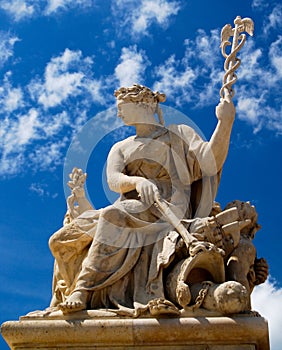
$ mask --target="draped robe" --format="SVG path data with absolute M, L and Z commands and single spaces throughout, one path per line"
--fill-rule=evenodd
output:
M 59 285 L 67 284 L 62 299 L 74 290 L 88 290 L 90 295 L 88 308 L 113 308 L 124 314 L 138 314 L 147 307 L 152 299 L 165 297 L 163 271 L 173 261 L 176 246 L 179 235 L 154 204 L 150 207 L 141 201 L 136 190 L 121 194 L 114 204 L 98 211 L 89 209 L 71 223 L 71 234 L 63 234 L 64 228 L 57 232 L 56 241 L 51 237 L 50 247 L 55 257 L 57 265 L 54 292 Z M 208 142 L 203 141 L 193 129 L 184 125 L 172 125 L 167 128 L 161 128 L 149 138 L 132 136 L 114 145 L 112 149 L 120 152 L 111 151 L 108 158 L 108 164 L 123 164 L 123 174 L 130 176 L 139 176 L 154 181 L 162 198 L 179 219 L 208 216 L 216 193 L 218 181 L 218 172 Z M 68 260 L 70 275 L 64 277 L 67 253 L 73 250 L 73 260 Z M 111 182 L 111 166 L 108 166 L 108 178 Z M 76 258 L 80 261 L 72 269 L 72 265 Z

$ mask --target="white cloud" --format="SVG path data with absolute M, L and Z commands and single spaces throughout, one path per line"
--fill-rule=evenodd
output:
M 50 63 L 47 66 L 45 72 L 45 80 L 42 91 L 39 96 L 38 101 L 46 108 L 55 106 L 59 104 L 63 101 L 67 99 L 71 95 L 77 95 L 82 82 L 83 74 L 80 72 L 74 72 L 72 73 L 68 72 L 69 67 L 75 62 L 79 62 L 82 54 L 79 50 L 74 52 L 67 49 L 62 55 L 52 59 Z
M 56 198 L 58 195 L 58 193 L 51 194 L 48 189 L 48 185 L 44 183 L 32 183 L 29 188 L 30 191 L 36 194 L 40 197 L 49 197 Z
M 45 169 L 52 169 L 61 163 L 68 143 L 73 135 L 89 118 L 89 108 L 93 103 L 108 104 L 107 94 L 108 84 L 113 84 L 113 78 L 104 80 L 93 79 L 93 60 L 89 57 L 83 57 L 81 51 L 73 51 L 66 49 L 61 55 L 52 58 L 45 68 L 44 76 L 35 78 L 27 86 L 13 86 L 11 71 L 6 73 L 0 87 L 0 112 L 1 116 L 0 123 L 0 176 L 12 175 L 25 170 L 22 168 Z M 71 107 L 66 109 L 66 104 Z
M 91 96 L 91 100 L 96 102 L 103 103 L 102 92 L 101 94 L 102 85 L 100 81 L 92 78 L 92 66 L 93 62 L 90 57 L 83 57 L 81 51 L 73 51 L 65 48 L 65 51 L 60 55 L 51 59 L 51 61 L 47 64 L 44 75 L 44 80 L 40 79 L 35 79 L 30 83 L 28 88 L 32 97 L 38 101 L 45 109 L 58 106 L 66 102 L 69 98 L 73 98 L 86 93 Z
M 252 305 L 254 310 L 259 311 L 260 314 L 268 320 L 269 326 L 270 340 L 271 350 L 277 350 L 281 349 L 282 339 L 281 327 L 282 321 L 282 314 L 281 310 L 282 300 L 282 288 L 277 287 L 276 283 L 269 279 L 265 283 L 260 285 L 255 288 L 252 294 Z
M 69 0 L 7 0 L 0 0 L 0 8 L 5 11 L 15 21 L 19 21 L 34 17 L 43 15 L 47 16 L 51 16 L 59 12 L 63 11 L 67 11 L 72 9 L 77 8 L 83 9 L 93 7 L 95 3 L 95 0 L 75 0 L 77 1 Z
M 7 90 L 7 94 L 5 100 L 5 109 L 10 112 L 11 112 L 17 109 L 22 105 L 23 105 L 23 95 L 22 91 L 20 87 L 16 88 L 11 88 Z
M 248 40 L 240 53 L 240 58 L 242 63 L 237 73 L 240 82 L 243 78 L 245 81 L 252 82 L 259 75 L 263 74 L 262 68 L 260 62 L 258 62 L 262 59 L 263 55 L 263 51 L 262 48 L 255 48 L 254 41 L 252 40 Z
M 156 77 L 159 77 L 158 81 L 154 83 L 154 89 L 165 92 L 169 99 L 174 99 L 174 103 L 178 104 L 183 101 L 187 102 L 191 100 L 191 92 L 193 84 L 196 78 L 196 74 L 192 68 L 186 65 L 182 66 L 180 61 L 177 61 L 174 55 L 172 55 L 163 64 L 155 69 L 155 73 Z
M 180 8 L 179 2 L 174 1 L 170 2 L 162 0 L 143 0 L 140 5 L 140 7 L 135 10 L 132 17 L 133 31 L 137 33 L 146 33 L 148 28 L 153 22 L 157 22 L 160 26 L 164 26 L 168 24 L 168 20 L 170 16 L 177 14 Z
M 202 80 L 201 84 L 199 80 L 195 83 L 194 90 L 196 93 L 195 103 L 196 107 L 202 107 L 218 101 L 218 93 L 221 86 L 223 75 L 223 59 L 219 51 L 220 37 L 219 30 L 215 29 L 210 31 L 210 33 L 204 32 L 206 31 L 199 29 L 195 41 L 194 47 L 188 45 L 186 51 L 193 50 L 195 57 L 198 61 L 197 74 L 198 79 Z M 196 88 L 200 86 L 200 89 Z
M 38 117 L 38 112 L 34 109 L 30 109 L 27 114 L 18 116 L 18 118 L 13 120 L 5 119 L 1 124 L 2 137 L 1 141 L 1 145 L 3 149 L 3 154 L 15 153 L 33 140 L 37 138 L 37 127 L 39 126 Z
M 38 113 L 35 109 L 31 109 L 27 115 L 24 115 L 19 118 L 19 121 L 13 133 L 14 137 L 17 141 L 17 145 L 20 146 L 24 145 L 30 142 L 32 139 L 36 138 L 36 130 L 39 124 L 38 121 Z
M 11 83 L 10 83 L 9 79 L 11 75 L 11 72 L 7 72 L 4 77 L 2 86 L 0 86 L 0 106 L 2 113 L 5 112 L 10 113 L 16 110 L 24 105 L 23 98 L 23 92 L 21 88 L 22 87 L 12 87 Z
M 0 155 L 1 153 L 0 162 L 0 175 L 11 175 L 19 172 L 25 162 L 25 157 L 24 152 L 29 145 L 36 139 L 38 138 L 38 128 L 40 127 L 40 123 L 38 119 L 38 112 L 34 109 L 30 109 L 27 114 L 19 115 L 15 118 L 6 117 L 2 120 L 0 120 Z
M 44 122 L 41 123 L 41 128 L 42 130 L 41 135 L 45 135 L 47 139 L 59 133 L 64 127 L 72 125 L 71 124 L 70 116 L 69 116 L 66 111 L 62 111 L 64 112 L 54 115 L 48 115 L 44 118 Z
M 196 36 L 195 40 L 194 49 L 196 50 L 194 53 L 195 57 L 197 57 L 204 63 L 204 67 L 206 66 L 213 69 L 218 62 L 219 53 L 220 35 L 219 31 L 215 29 L 210 31 L 208 35 L 203 29 L 199 29 Z M 188 44 L 188 49 L 193 49 L 189 46 Z
M 280 95 L 280 89 L 282 77 L 281 68 L 282 70 L 282 37 L 279 35 L 277 40 L 268 45 L 263 48 L 255 48 L 254 43 L 249 41 L 242 50 L 241 58 L 242 62 L 238 75 L 239 81 L 236 91 L 237 106 L 238 118 L 246 121 L 253 125 L 255 133 L 264 128 L 273 130 L 279 134 L 282 134 L 282 126 L 281 113 L 282 107 Z M 263 63 L 267 60 L 268 64 Z
M 13 113 L 9 115 L 5 113 L 0 121 L 0 176 L 14 175 L 30 168 L 34 171 L 41 170 L 54 170 L 58 165 L 62 164 L 67 147 L 73 136 L 86 121 L 89 117 L 86 108 L 81 105 L 75 107 L 74 104 L 69 112 L 63 110 L 59 113 L 53 114 L 43 110 L 40 107 L 27 109 L 26 114 Z
M 94 1 L 92 0 L 75 0 L 77 1 L 69 0 L 47 0 L 47 5 L 44 12 L 46 15 L 50 15 L 59 11 L 60 10 L 65 10 L 70 9 L 76 7 L 86 8 L 94 5 Z
M 115 71 L 115 77 L 119 82 L 119 86 L 129 86 L 135 83 L 139 83 L 143 81 L 144 77 L 145 70 L 148 64 L 148 62 L 144 51 L 138 51 L 136 45 L 126 48 L 122 48 L 120 59 L 120 63 L 116 66 Z
M 194 106 L 200 106 L 212 103 L 217 97 L 215 93 L 215 87 L 218 86 L 218 92 L 222 74 L 219 68 L 220 55 L 219 50 L 219 33 L 216 29 L 207 34 L 203 30 L 199 30 L 194 41 L 186 39 L 184 43 L 186 48 L 183 58 L 176 59 L 173 54 L 161 65 L 155 68 L 155 75 L 157 79 L 154 85 L 155 89 L 164 91 L 172 101 L 177 104 L 192 102 Z
M 66 146 L 69 141 L 67 137 L 65 137 L 61 140 L 49 142 L 43 145 L 38 146 L 30 153 L 28 157 L 29 161 L 31 161 L 33 165 L 33 169 L 38 170 L 45 170 L 52 171 L 59 165 L 63 163 L 63 159 L 65 154 L 65 150 Z
M 90 95 L 91 95 L 93 102 L 95 102 L 102 105 L 107 105 L 107 99 L 105 91 L 103 91 L 107 89 L 107 85 L 106 82 L 101 79 L 97 80 L 93 79 L 86 79 L 86 80 L 84 85 Z
M 25 157 L 21 153 L 10 155 L 4 154 L 2 153 L 0 160 L 0 175 L 4 177 L 6 176 L 18 174 L 20 170 L 21 170 L 25 163 Z
M 112 1 L 112 16 L 117 18 L 117 28 L 123 27 L 127 27 L 127 31 L 133 32 L 133 34 L 147 35 L 149 27 L 154 23 L 165 28 L 169 23 L 171 17 L 176 15 L 180 9 L 180 1 L 154 0 L 143 0 L 139 1 L 133 0 L 118 0 L 116 1 Z M 89 9 L 93 10 L 97 5 L 97 0 L 23 0 L 0 0 L 0 9 L 4 10 L 14 21 L 19 21 L 31 18 L 43 16 L 53 16 L 59 13 L 77 9 L 82 10 Z
M 239 99 L 237 106 L 237 111 L 243 115 L 240 119 L 246 119 L 247 120 L 254 124 L 256 124 L 258 120 L 259 112 L 259 99 L 257 98 L 252 98 L 246 97 L 248 98 L 243 98 Z M 244 118 L 244 114 L 246 117 Z
M 282 75 L 282 36 L 278 36 L 278 39 L 270 45 L 269 54 L 270 61 L 275 70 L 277 79 L 281 79 Z
M 267 18 L 264 24 L 263 31 L 265 35 L 268 35 L 269 31 L 273 29 L 278 29 L 282 27 L 282 8 L 281 4 L 274 6 L 273 10 L 272 11 Z
M 238 118 L 242 120 L 246 121 L 252 125 L 253 125 L 254 129 L 254 133 L 256 133 L 261 130 L 261 129 L 263 125 L 263 113 L 262 109 L 261 109 L 265 102 L 263 96 L 263 95 L 259 97 L 249 97 L 248 94 L 244 88 L 243 86 L 237 96 L 237 110 Z
M 46 115 L 39 109 L 37 110 L 32 108 L 25 115 L 17 115 L 12 118 L 7 117 L 0 121 L 0 176 L 14 175 L 30 167 L 34 170 L 54 170 L 56 166 L 62 163 L 66 148 L 73 134 L 85 121 L 85 114 L 83 110 L 80 110 L 81 115 L 79 115 L 76 121 L 75 114 L 71 122 L 70 116 L 64 111 L 55 115 Z
M 57 11 L 59 9 L 57 8 L 65 7 L 67 2 L 63 0 L 48 0 L 47 7 L 46 5 L 45 12 L 46 14 L 50 14 Z
M 0 8 L 6 11 L 15 21 L 19 21 L 26 18 L 31 17 L 34 15 L 36 6 L 34 0 L 2 0 L 0 3 Z
M 45 194 L 45 189 L 42 188 L 42 186 L 36 183 L 32 183 L 29 188 L 29 189 L 31 192 L 35 192 L 38 196 L 43 197 Z
M 17 41 L 19 41 L 19 38 L 10 34 L 6 32 L 0 31 L 0 66 L 4 65 L 5 62 L 12 56 L 13 56 L 14 46 Z
M 137 34 L 138 35 L 148 35 L 148 31 L 150 26 L 155 23 L 162 27 L 166 27 L 169 23 L 170 18 L 175 15 L 179 12 L 181 6 L 179 1 L 153 0 L 143 0 L 139 1 L 125 0 L 118 0 L 112 2 L 112 7 L 114 16 L 119 19 L 118 28 L 120 27 L 125 28 L 126 32 L 131 32 L 133 36 Z
M 261 9 L 266 7 L 267 5 L 264 0 L 253 0 L 251 5 L 254 9 L 255 8 Z

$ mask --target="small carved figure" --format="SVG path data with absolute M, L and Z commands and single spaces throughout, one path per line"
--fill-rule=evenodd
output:
M 261 228 L 257 221 L 258 216 L 254 206 L 249 203 L 251 202 L 244 202 L 236 200 L 230 203 L 226 207 L 226 209 L 233 207 L 238 209 L 239 219 L 247 223 L 240 231 L 240 238 L 238 244 L 234 246 L 234 248 L 230 254 L 226 253 L 226 274 L 227 280 L 235 280 L 244 286 L 250 295 L 255 285 L 261 284 L 267 279 L 268 273 L 268 266 L 266 260 L 262 258 L 257 260 L 255 247 L 252 241 L 256 233 Z M 251 309 L 250 300 L 247 308 Z
M 237 313 L 251 310 L 250 296 L 254 283 L 264 282 L 268 275 L 267 262 L 263 259 L 257 260 L 255 247 L 252 242 L 253 235 L 259 227 L 257 223 L 257 215 L 254 207 L 247 203 L 235 201 L 228 204 L 223 212 L 218 203 L 212 208 L 211 216 L 203 218 L 198 218 L 183 221 L 189 224 L 189 232 L 200 241 L 207 241 L 213 243 L 214 248 L 206 251 L 200 251 L 194 257 L 184 252 L 183 242 L 180 240 L 177 247 L 178 261 L 171 270 L 166 280 L 166 289 L 171 300 L 185 309 L 190 309 L 194 310 L 200 307 L 225 314 Z M 256 261 L 258 261 L 258 271 L 256 277 L 255 268 Z

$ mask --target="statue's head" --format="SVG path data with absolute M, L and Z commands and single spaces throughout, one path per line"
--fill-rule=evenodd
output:
M 153 92 L 152 90 L 145 86 L 137 84 L 132 85 L 134 86 L 128 87 L 122 87 L 117 90 L 115 90 L 114 94 L 116 97 L 118 106 L 122 104 L 132 104 L 136 106 L 136 108 L 142 107 L 146 109 L 149 113 L 153 115 L 153 114 L 157 113 L 160 123 L 164 126 L 164 122 L 161 109 L 159 107 L 159 102 L 164 102 L 166 99 L 166 95 L 158 92 Z M 134 109 L 136 112 L 135 106 Z
M 115 90 L 114 95 L 116 96 L 117 100 L 121 100 L 125 103 L 139 103 L 156 104 L 160 102 L 165 102 L 166 98 L 166 95 L 162 93 L 157 92 L 153 92 L 152 90 L 145 86 L 137 84 L 133 84 L 133 86 L 129 87 L 122 87 L 117 90 Z

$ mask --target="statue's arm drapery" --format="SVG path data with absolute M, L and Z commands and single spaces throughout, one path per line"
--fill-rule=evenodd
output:
M 129 176 L 125 174 L 125 166 L 126 166 L 122 149 L 124 145 L 123 146 L 123 142 L 119 142 L 114 145 L 109 153 L 107 161 L 107 179 L 109 188 L 113 191 L 121 194 L 129 192 L 136 189 L 137 183 L 143 179 L 138 176 Z

